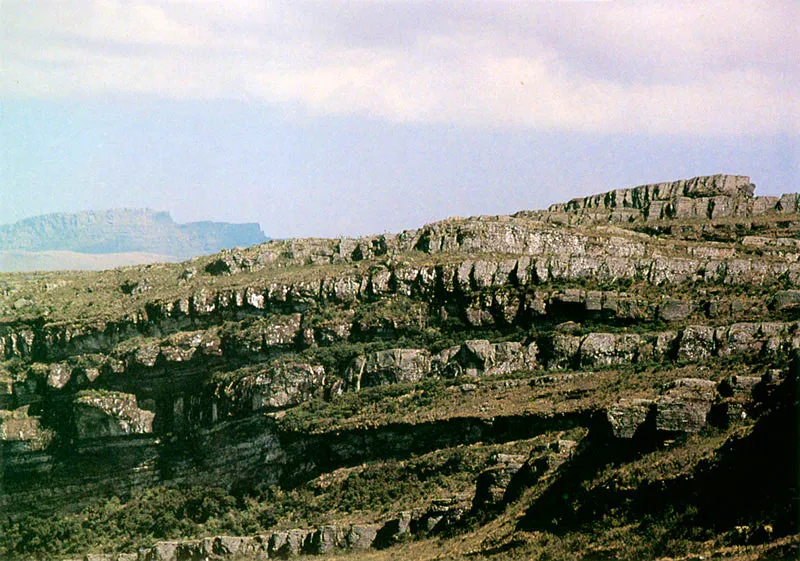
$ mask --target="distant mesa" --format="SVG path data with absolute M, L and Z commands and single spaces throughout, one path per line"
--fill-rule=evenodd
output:
M 175 261 L 216 252 L 224 248 L 254 245 L 268 240 L 257 223 L 236 224 L 206 221 L 181 224 L 175 223 L 168 212 L 159 212 L 149 209 L 114 209 L 110 210 L 50 214 L 25 219 L 12 224 L 0 226 L 0 272 L 69 269 L 99 269 L 160 261 Z

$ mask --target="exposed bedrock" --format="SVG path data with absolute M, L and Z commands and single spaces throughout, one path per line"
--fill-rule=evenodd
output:
M 566 415 L 524 415 L 486 419 L 465 417 L 413 424 L 396 423 L 369 429 L 338 430 L 331 433 L 311 434 L 282 431 L 271 419 L 254 417 L 224 423 L 194 433 L 189 440 L 159 439 L 145 433 L 134 438 L 104 417 L 89 420 L 95 429 L 94 437 L 73 443 L 69 450 L 32 450 L 30 446 L 5 447 L 1 502 L 7 514 L 18 516 L 32 512 L 47 512 L 64 508 L 77 509 L 99 496 L 120 496 L 157 484 L 206 484 L 210 485 L 295 484 L 340 467 L 359 465 L 366 461 L 405 457 L 438 449 L 478 442 L 503 442 L 528 438 L 549 432 L 569 429 L 590 424 L 591 412 L 579 412 Z M 41 485 L 47 485 L 48 493 L 42 496 Z M 100 408 L 115 406 L 105 401 Z
M 607 425 L 614 437 L 621 439 L 648 438 L 667 438 L 680 434 L 697 433 L 710 424 L 723 428 L 741 421 L 757 411 L 757 402 L 761 400 L 760 394 L 775 385 L 774 374 L 768 373 L 762 377 L 744 376 L 730 376 L 719 382 L 704 379 L 678 378 L 665 385 L 658 396 L 651 398 L 624 398 L 608 407 L 605 413 Z
M 175 302 L 151 302 L 135 316 L 116 321 L 81 324 L 0 325 L 0 357 L 56 361 L 65 356 L 106 352 L 137 336 L 158 336 L 165 332 L 175 332 L 173 344 L 132 358 L 145 364 L 159 359 L 159 352 L 167 362 L 181 362 L 196 352 L 211 354 L 223 343 L 260 353 L 272 347 L 324 341 L 326 337 L 347 338 L 353 329 L 353 323 L 323 325 L 316 331 L 300 330 L 304 315 L 324 304 L 352 305 L 357 302 L 368 302 L 399 295 L 427 300 L 436 299 L 456 304 L 465 322 L 474 326 L 517 323 L 531 317 L 564 315 L 581 308 L 583 316 L 624 320 L 677 322 L 699 313 L 713 316 L 725 311 L 719 304 L 742 307 L 748 300 L 711 302 L 701 309 L 688 300 L 667 297 L 655 302 L 623 292 L 573 289 L 559 292 L 547 289 L 546 283 L 565 281 L 617 282 L 625 279 L 657 285 L 696 282 L 718 285 L 751 285 L 797 284 L 800 279 L 800 263 L 750 258 L 704 258 L 645 256 L 623 257 L 619 250 L 604 243 L 585 249 L 586 257 L 570 256 L 561 251 L 549 257 L 496 261 L 468 260 L 459 264 L 434 266 L 427 268 L 397 268 L 360 277 L 323 279 L 312 283 L 273 283 L 234 290 L 212 291 L 204 288 L 191 296 Z M 220 332 L 226 341 L 195 340 L 186 332 L 218 325 L 227 320 L 241 319 L 240 314 L 254 316 L 251 327 L 231 333 Z M 765 311 L 767 303 L 777 312 L 791 312 L 797 308 L 795 290 L 778 291 L 770 302 L 752 302 L 753 312 Z
M 679 482 L 702 472 L 693 462 L 714 462 L 724 440 L 744 437 L 782 403 L 787 365 L 800 348 L 800 222 L 797 196 L 755 197 L 747 176 L 713 176 L 619 190 L 517 215 L 446 220 L 397 234 L 338 240 L 279 240 L 189 261 L 88 274 L 52 273 L 0 278 L 0 525 L 17 523 L 33 512 L 48 520 L 113 495 L 132 501 L 149 488 L 217 487 L 242 508 L 207 533 L 235 527 L 261 532 L 248 537 L 221 535 L 179 542 L 166 533 L 136 554 L 137 561 L 183 561 L 189 559 L 273 558 L 387 547 L 410 538 L 458 533 L 504 512 L 532 528 L 556 532 L 552 526 L 602 514 L 604 493 L 621 504 L 636 494 L 613 482 L 665 472 Z M 353 509 L 329 520 L 310 516 L 310 505 L 337 503 Z M 389 502 L 363 497 L 389 489 Z M 249 503 L 274 499 L 274 511 Z M 509 507 L 525 495 L 532 505 Z M 201 536 L 211 523 L 184 535 Z M 443 492 L 429 497 L 427 484 Z M 589 506 L 577 504 L 586 491 Z

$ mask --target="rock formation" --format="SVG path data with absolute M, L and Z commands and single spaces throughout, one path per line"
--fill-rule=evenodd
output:
M 416 559 L 445 553 L 480 558 L 554 556 L 564 547 L 594 558 L 651 558 L 691 554 L 746 558 L 791 555 L 798 541 L 797 527 L 796 383 L 800 332 L 800 224 L 796 196 L 756 197 L 748 177 L 713 176 L 621 190 L 509 216 L 451 219 L 397 234 L 338 240 L 277 240 L 172 264 L 149 265 L 96 273 L 45 273 L 0 278 L 0 558 L 74 554 L 90 559 L 153 561 L 282 558 L 369 549 Z

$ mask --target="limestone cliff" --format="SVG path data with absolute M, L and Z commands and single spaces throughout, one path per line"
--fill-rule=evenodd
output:
M 777 558 L 797 552 L 797 358 L 800 342 L 800 225 L 794 194 L 763 201 L 745 176 L 715 176 L 623 190 L 511 216 L 453 219 L 396 234 L 352 239 L 274 241 L 172 264 L 157 264 L 97 273 L 48 273 L 0 276 L 0 552 L 10 558 L 78 553 L 133 560 L 261 559 L 371 549 L 377 558 L 554 558 L 569 550 L 575 558 L 625 559 L 717 555 L 735 559 Z

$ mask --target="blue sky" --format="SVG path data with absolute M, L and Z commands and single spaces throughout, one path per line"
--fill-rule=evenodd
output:
M 170 211 L 177 221 L 210 220 L 260 222 L 267 236 L 340 236 L 396 231 L 455 215 L 508 213 L 615 188 L 721 172 L 750 175 L 761 195 L 800 190 L 800 67 L 796 60 L 800 6 L 797 2 L 487 2 L 357 1 L 352 2 L 176 1 L 3 1 L 0 12 L 0 224 L 36 214 L 117 207 L 147 207 Z

